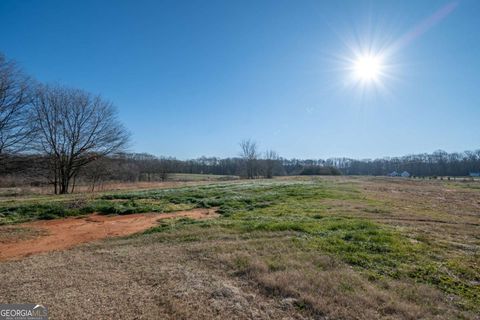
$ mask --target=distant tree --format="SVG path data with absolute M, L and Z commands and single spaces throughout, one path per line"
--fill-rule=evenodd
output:
M 0 156 L 7 154 L 11 154 L 25 149 L 31 135 L 31 128 L 28 124 L 29 120 L 29 109 L 31 105 L 32 97 L 32 91 L 29 84 L 31 81 L 16 65 L 13 61 L 7 59 L 4 55 L 0 53 Z
M 82 171 L 83 175 L 86 180 L 90 185 L 90 191 L 94 192 L 96 187 L 98 188 L 106 180 L 112 175 L 112 168 L 110 159 L 106 157 L 101 158 L 96 160 L 84 166 Z
M 243 159 L 245 165 L 245 169 L 246 177 L 250 179 L 255 178 L 258 174 L 258 166 L 257 160 L 259 156 L 258 149 L 256 142 L 249 139 L 244 141 L 240 142 L 241 152 L 241 156 Z
M 341 171 L 334 167 L 327 167 L 315 165 L 310 165 L 312 166 L 307 166 L 303 168 L 299 175 L 341 175 Z
M 265 171 L 265 177 L 271 179 L 269 178 L 273 178 L 275 168 L 279 165 L 280 156 L 274 151 L 272 150 L 267 150 L 265 153 L 265 159 L 264 163 Z
M 37 150 L 44 154 L 50 159 L 51 179 L 55 193 L 65 194 L 70 192 L 70 183 L 78 174 L 82 167 L 99 158 L 122 150 L 128 141 L 129 135 L 123 126 L 117 119 L 116 109 L 111 103 L 83 91 L 56 86 L 56 87 L 42 86 L 37 89 L 33 103 L 33 129 L 36 133 L 35 146 Z
M 171 159 L 163 158 L 159 158 L 161 159 L 157 159 L 155 167 L 161 181 L 166 181 L 168 178 L 170 172 L 176 170 L 173 170 L 176 161 L 175 161 Z

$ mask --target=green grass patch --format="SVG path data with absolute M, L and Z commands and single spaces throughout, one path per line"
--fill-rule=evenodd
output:
M 367 198 L 354 184 L 325 179 L 312 179 L 299 181 L 255 181 L 243 183 L 226 183 L 170 189 L 141 191 L 105 194 L 97 199 L 81 200 L 68 198 L 56 201 L 52 198 L 36 202 L 0 202 L 0 223 L 10 223 L 38 219 L 48 219 L 97 212 L 104 214 L 126 214 L 146 212 L 167 212 L 197 208 L 218 207 L 222 218 L 205 221 L 197 221 L 185 218 L 162 220 L 159 226 L 147 230 L 144 234 L 163 233 L 173 236 L 177 234 L 185 241 L 196 241 L 209 227 L 219 237 L 225 234 L 234 233 L 251 238 L 261 237 L 271 233 L 288 233 L 299 252 L 312 252 L 332 257 L 349 265 L 372 281 L 387 279 L 408 279 L 431 285 L 447 293 L 460 297 L 458 304 L 467 309 L 479 311 L 480 291 L 480 271 L 478 267 L 478 254 L 469 258 L 464 256 L 452 257 L 433 241 L 412 241 L 408 235 L 391 227 L 368 220 L 365 216 L 388 213 L 388 207 L 385 203 Z M 276 257 L 269 256 L 264 260 L 270 272 L 283 271 L 283 262 Z M 343 283 L 342 290 L 347 292 L 352 289 Z M 247 262 L 238 261 L 240 268 Z
M 22 222 L 38 219 L 41 220 L 47 220 L 60 218 L 64 217 L 81 215 L 87 213 L 85 208 L 72 208 L 67 205 L 58 203 L 43 203 L 41 204 L 16 205 L 0 207 L 0 224 L 6 224 Z

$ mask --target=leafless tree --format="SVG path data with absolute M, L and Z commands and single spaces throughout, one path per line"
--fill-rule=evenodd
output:
M 241 152 L 241 156 L 243 159 L 245 164 L 246 178 L 252 179 L 258 176 L 258 171 L 257 160 L 259 156 L 257 144 L 254 140 L 253 141 L 250 139 L 240 142 Z
M 272 150 L 267 150 L 265 153 L 265 162 L 264 160 L 265 166 L 265 177 L 271 179 L 269 178 L 273 178 L 275 168 L 279 163 L 280 156 L 274 151 Z
M 103 157 L 105 158 L 98 159 L 90 163 L 83 167 L 82 174 L 83 176 L 90 185 L 90 191 L 93 192 L 95 191 L 95 188 L 101 187 L 104 181 L 108 180 L 108 179 L 112 174 L 112 168 L 107 157 Z
M 16 65 L 13 61 L 7 59 L 4 55 L 0 53 L 0 156 L 14 153 L 24 150 L 31 135 L 30 127 L 28 123 L 29 108 L 31 103 L 31 90 L 29 84 L 31 82 Z
M 165 181 L 167 180 L 172 169 L 172 164 L 175 162 L 170 159 L 166 158 L 160 158 L 156 167 L 157 167 L 156 170 L 158 171 L 159 177 L 161 181 Z
M 118 120 L 115 107 L 109 102 L 104 100 L 99 96 L 94 96 L 84 91 L 57 86 L 53 87 L 43 86 L 37 89 L 33 103 L 34 127 L 36 134 L 35 147 L 51 159 L 51 182 L 54 186 L 55 193 L 65 194 L 70 192 L 70 183 L 78 174 L 81 168 L 100 157 L 122 150 L 128 141 L 129 134 Z

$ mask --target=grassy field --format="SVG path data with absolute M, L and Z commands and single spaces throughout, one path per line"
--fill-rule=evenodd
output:
M 220 181 L 235 180 L 240 178 L 237 176 L 225 175 L 203 174 L 190 174 L 176 173 L 172 173 L 174 174 L 169 174 L 168 179 L 168 180 L 175 181 L 206 181 L 204 180 L 211 181 Z
M 333 177 L 329 178 L 302 178 L 227 182 L 168 189 L 102 193 L 95 196 L 34 197 L 2 200 L 0 206 L 0 238 L 22 237 L 21 222 L 37 219 L 52 219 L 98 212 L 104 214 L 124 214 L 146 212 L 167 212 L 197 208 L 218 208 L 220 218 L 199 221 L 184 218 L 161 221 L 158 226 L 134 236 L 97 242 L 66 251 L 49 253 L 21 260 L 0 263 L 0 301 L 13 302 L 34 301 L 48 305 L 54 318 L 123 318 L 208 319 L 212 318 L 321 319 L 479 319 L 480 309 L 480 188 L 479 182 L 423 181 L 400 179 Z
M 158 181 L 120 182 L 110 181 L 102 183 L 97 183 L 93 192 L 91 184 L 78 183 L 75 189 L 75 194 L 82 193 L 96 193 L 109 191 L 132 190 L 136 190 L 158 188 L 175 188 L 183 186 L 206 184 L 221 181 L 238 180 L 239 176 L 204 174 L 192 174 L 174 173 L 168 175 L 167 181 Z M 16 185 L 18 186 L 0 187 L 0 201 L 10 198 L 27 197 L 25 196 L 34 197 L 40 195 L 48 195 L 52 193 L 52 185 L 47 185 L 34 187 L 30 186 L 26 183 L 17 182 L 10 177 L 8 181 L 0 181 L 0 185 Z

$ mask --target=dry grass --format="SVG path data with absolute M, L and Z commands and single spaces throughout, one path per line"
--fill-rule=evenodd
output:
M 401 281 L 389 279 L 383 279 L 379 281 L 370 281 L 363 275 L 329 255 L 320 255 L 316 252 L 299 251 L 297 247 L 292 244 L 291 237 L 271 242 L 254 240 L 246 242 L 243 247 L 236 243 L 224 249 L 217 259 L 224 259 L 237 274 L 262 288 L 270 296 L 289 297 L 297 308 L 314 317 L 330 317 L 342 319 L 423 319 L 428 318 L 449 319 L 458 317 L 462 314 L 454 311 L 448 306 L 448 302 L 440 291 L 425 285 L 409 281 Z
M 53 319 L 242 319 L 262 318 L 267 319 L 295 318 L 302 319 L 292 307 L 286 307 L 277 299 L 269 298 L 239 279 L 233 278 L 221 270 L 209 268 L 193 259 L 188 249 L 190 245 L 163 245 L 142 239 L 108 241 L 103 243 L 84 246 L 73 250 L 32 257 L 19 262 L 11 262 L 0 264 L 0 276 L 1 280 L 0 295 L 1 300 L 6 302 L 23 301 L 44 301 L 48 305 Z
M 3 244 L 27 240 L 35 238 L 45 233 L 42 230 L 34 228 L 24 227 L 11 225 L 7 226 L 0 227 L 0 244 L 5 243 Z
M 71 250 L 35 256 L 20 261 L 0 263 L 0 300 L 7 302 L 32 301 L 48 305 L 54 319 L 109 319 L 113 317 L 124 319 L 229 319 L 479 319 L 480 265 L 480 187 L 451 181 L 421 181 L 394 179 L 335 177 L 318 179 L 303 178 L 296 180 L 283 179 L 273 182 L 238 183 L 173 191 L 165 194 L 171 202 L 198 205 L 218 204 L 226 215 L 216 220 L 197 222 L 183 219 L 169 221 L 145 234 L 81 246 Z M 112 202 L 126 198 L 141 202 L 153 198 L 159 200 L 163 193 L 140 192 L 112 197 Z

